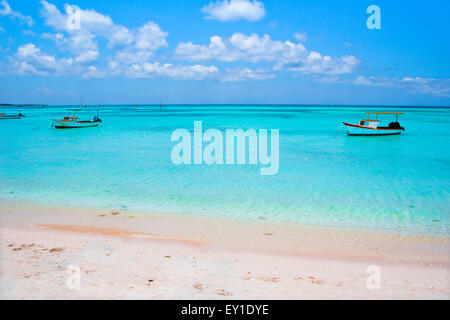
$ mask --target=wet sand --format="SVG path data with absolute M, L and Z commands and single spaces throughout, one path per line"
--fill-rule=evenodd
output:
M 24 203 L 8 203 L 0 201 L 1 274 L 1 298 L 38 299 L 307 299 L 446 299 L 450 298 L 449 269 L 450 240 L 445 237 L 424 237 L 378 233 L 284 223 L 237 221 L 199 217 L 173 216 L 133 212 L 47 207 Z M 369 289 L 366 283 L 372 274 L 366 270 L 374 264 L 380 271 L 380 289 Z M 80 270 L 80 289 L 71 289 L 67 282 L 74 279 L 68 270 Z

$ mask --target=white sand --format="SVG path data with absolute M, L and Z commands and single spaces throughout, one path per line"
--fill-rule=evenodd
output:
M 173 217 L 152 215 L 144 216 L 134 213 L 112 215 L 110 211 L 50 208 L 22 205 L 1 204 L 0 209 L 1 226 L 0 230 L 1 250 L 0 286 L 2 299 L 184 299 L 376 299 L 384 298 L 391 299 L 449 299 L 449 238 L 416 238 L 294 225 L 267 223 L 239 223 L 214 219 Z M 381 270 L 381 289 L 367 289 L 367 268 L 376 264 Z M 70 276 L 66 269 L 71 265 L 80 267 L 80 289 L 70 290 L 65 283 Z

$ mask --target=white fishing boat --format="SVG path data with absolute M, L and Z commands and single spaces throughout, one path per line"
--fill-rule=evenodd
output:
M 99 116 L 99 110 L 89 109 L 68 109 L 69 115 L 61 119 L 52 119 L 53 123 L 53 127 L 57 129 L 69 129 L 80 128 L 97 127 L 101 125 L 102 121 Z M 92 118 L 92 113 L 96 114 Z
M 398 117 L 404 113 L 398 112 L 367 112 L 367 119 L 360 120 L 359 124 L 352 124 L 345 122 L 342 123 L 347 127 L 347 134 L 350 136 L 369 136 L 392 135 L 398 135 L 405 130 L 398 121 Z M 381 122 L 378 118 L 379 115 L 395 115 L 396 121 L 392 122 L 387 126 L 380 126 L 380 122 Z M 375 119 L 370 119 L 371 115 L 375 115 Z

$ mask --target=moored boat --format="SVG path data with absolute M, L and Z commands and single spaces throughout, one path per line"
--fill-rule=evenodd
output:
M 69 109 L 69 115 L 61 119 L 52 119 L 53 123 L 53 127 L 57 129 L 70 129 L 79 128 L 98 127 L 102 122 L 99 116 L 99 110 L 85 109 Z M 90 116 L 93 112 L 97 114 L 93 117 Z
M 404 113 L 398 112 L 367 112 L 367 119 L 360 120 L 359 124 L 352 124 L 345 122 L 342 123 L 347 127 L 347 134 L 350 136 L 369 136 L 392 135 L 398 135 L 405 130 L 398 121 L 398 117 Z M 390 122 L 388 126 L 380 126 L 380 121 L 378 118 L 379 115 L 395 115 L 395 122 Z M 375 115 L 375 119 L 370 119 L 370 115 Z
M 26 116 L 21 113 L 14 115 L 9 115 L 2 113 L 0 113 L 0 120 L 13 119 L 21 119 Z

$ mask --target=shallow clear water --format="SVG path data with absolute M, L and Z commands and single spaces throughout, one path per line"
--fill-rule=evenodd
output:
M 99 128 L 64 130 L 51 129 L 51 118 L 64 116 L 66 107 L 30 108 L 20 109 L 28 117 L 20 120 L 0 120 L 0 199 L 31 200 L 48 204 L 104 208 L 173 214 L 219 216 L 234 219 L 261 219 L 399 232 L 447 235 L 449 230 L 450 150 L 450 108 L 400 108 L 406 114 L 399 119 L 406 130 L 402 136 L 370 137 L 347 137 L 343 127 L 335 138 L 342 121 L 356 122 L 364 117 L 363 111 L 399 111 L 398 109 L 315 106 L 187 106 L 164 106 L 161 111 L 158 106 L 100 106 L 103 126 Z M 169 140 L 174 129 L 181 128 L 193 130 L 194 120 L 202 120 L 204 129 L 215 128 L 223 131 L 228 128 L 280 129 L 280 166 L 278 176 L 260 176 L 260 165 L 173 165 L 170 155 L 174 143 Z M 5 113 L 13 113 L 14 109 L 2 108 Z M 390 122 L 393 118 L 386 116 L 381 119 Z

